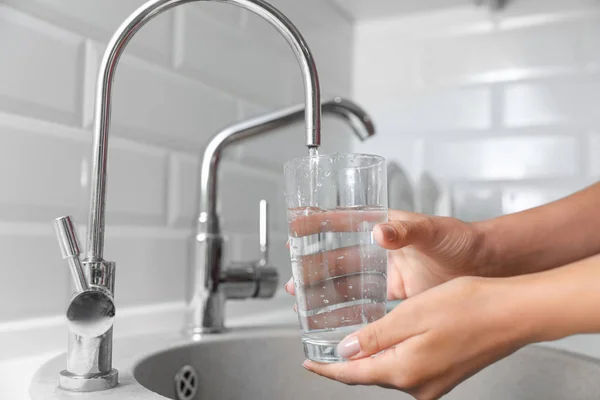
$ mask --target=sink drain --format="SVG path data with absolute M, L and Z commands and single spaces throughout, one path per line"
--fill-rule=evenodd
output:
M 198 376 L 196 371 L 193 367 L 189 365 L 185 365 L 177 372 L 174 379 L 175 381 L 175 388 L 176 396 L 177 400 L 192 400 L 195 396 L 197 392 L 198 388 Z

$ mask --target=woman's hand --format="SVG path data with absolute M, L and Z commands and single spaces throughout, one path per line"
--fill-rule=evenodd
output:
M 338 346 L 338 352 L 351 361 L 334 364 L 321 364 L 310 361 L 304 363 L 305 368 L 322 376 L 348 384 L 375 385 L 402 390 L 419 399 L 437 399 L 461 382 L 491 363 L 507 356 L 529 342 L 532 337 L 527 321 L 520 321 L 521 311 L 518 297 L 522 287 L 509 285 L 506 279 L 491 279 L 467 277 L 453 280 L 404 301 L 386 316 L 344 339 Z
M 373 235 L 380 246 L 389 250 L 388 277 L 388 299 L 404 299 L 459 276 L 485 274 L 487 251 L 485 247 L 483 234 L 475 225 L 466 223 L 454 218 L 435 217 L 393 210 L 389 210 L 388 223 L 376 225 Z M 327 213 L 309 217 L 311 221 L 304 220 L 299 226 L 305 227 L 306 232 L 299 232 L 300 236 L 311 234 L 320 230 L 323 219 L 328 221 L 327 229 L 339 231 L 350 231 L 345 218 L 328 217 Z M 329 255 L 325 254 L 317 255 L 322 258 L 331 258 L 329 265 L 335 275 L 342 275 L 352 270 L 353 265 L 347 262 L 351 257 L 341 257 L 333 252 Z M 291 294 L 295 294 L 294 286 L 291 279 L 284 288 Z M 338 251 L 348 251 L 343 248 Z M 337 261 L 340 257 L 343 261 Z
M 374 236 L 380 246 L 389 250 L 388 279 L 388 295 L 390 299 L 404 299 L 457 277 L 481 275 L 484 271 L 487 255 L 483 233 L 476 226 L 454 218 L 426 216 L 426 215 L 390 210 L 387 224 L 379 224 L 374 231 Z

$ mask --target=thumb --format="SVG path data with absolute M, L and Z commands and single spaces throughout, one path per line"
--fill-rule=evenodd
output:
M 378 224 L 374 229 L 374 236 L 379 245 L 384 248 L 390 250 L 395 250 L 408 245 L 416 245 L 424 247 L 428 247 L 433 245 L 439 240 L 441 225 L 433 218 L 426 217 L 421 219 L 408 221 L 391 221 L 382 224 Z

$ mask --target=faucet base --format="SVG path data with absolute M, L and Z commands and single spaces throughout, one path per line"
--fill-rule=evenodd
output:
M 183 335 L 192 339 L 190 340 L 196 341 L 200 340 L 206 335 L 224 333 L 229 331 L 230 329 L 223 326 L 218 327 L 201 327 L 187 328 L 183 330 Z
M 84 376 L 71 373 L 66 370 L 61 371 L 59 379 L 59 387 L 64 390 L 75 392 L 91 392 L 112 389 L 118 385 L 118 372 L 116 369 L 112 369 L 105 373 Z

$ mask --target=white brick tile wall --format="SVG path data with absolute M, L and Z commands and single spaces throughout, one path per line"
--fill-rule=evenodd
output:
M 119 135 L 150 141 L 169 147 L 200 150 L 216 132 L 237 118 L 237 105 L 235 99 L 201 83 L 181 76 L 165 69 L 129 56 L 124 55 L 115 75 L 112 118 L 113 132 Z M 88 54 L 88 66 L 96 66 L 85 76 L 89 81 L 86 85 L 86 95 L 87 115 L 91 116 L 94 99 L 97 68 L 105 47 L 90 43 Z M 91 123 L 93 119 L 89 118 L 87 122 Z
M 504 96 L 505 126 L 514 127 L 571 123 L 577 125 L 598 121 L 598 116 L 595 105 L 600 99 L 600 83 L 599 79 L 572 78 L 549 81 L 545 80 L 530 82 L 522 82 L 506 85 Z
M 420 66 L 421 48 L 420 44 L 404 40 L 389 41 L 381 40 L 381 33 L 359 25 L 360 28 L 354 36 L 355 48 L 353 55 L 353 79 L 352 83 L 354 96 L 360 96 L 361 100 L 375 103 L 380 100 L 397 97 L 402 94 L 420 89 L 422 85 L 422 73 L 419 68 Z
M 577 137 L 561 136 L 548 136 L 538 137 L 508 137 L 466 140 L 448 141 L 441 140 L 428 143 L 425 150 L 424 161 L 424 167 L 439 178 L 459 180 L 463 179 L 484 180 L 512 180 L 577 176 L 580 172 L 578 160 L 579 150 L 579 141 Z
M 106 232 L 106 239 L 105 258 L 116 262 L 116 271 L 115 300 L 119 307 L 180 300 L 184 298 L 186 271 L 189 265 L 189 255 L 190 232 L 186 230 L 173 230 L 108 226 Z
M 577 71 L 583 58 L 579 25 L 576 21 L 531 27 L 523 29 L 515 29 L 478 35 L 469 35 L 432 38 L 426 41 L 423 49 L 422 70 L 423 82 L 430 84 L 448 84 L 464 82 L 480 82 L 503 81 L 541 74 L 561 73 Z
M 5 189 L 0 197 L 0 219 L 15 221 L 34 221 L 47 222 L 61 215 L 72 214 L 83 224 L 86 219 L 90 178 L 91 133 L 84 130 L 64 127 L 0 113 L 0 144 L 0 183 Z M 167 153 L 162 149 L 117 138 L 110 142 L 109 161 L 108 196 L 110 205 L 107 210 L 107 223 L 128 223 L 161 224 L 166 218 Z
M 227 4 L 215 2 L 204 2 L 206 3 L 189 4 L 178 8 L 186 12 L 189 8 L 194 7 L 209 18 L 218 20 L 226 24 L 230 27 L 237 27 L 241 25 L 242 21 L 242 15 L 246 10 Z
M 127 141 L 120 138 L 113 138 L 109 154 L 110 160 L 108 168 L 107 193 L 110 199 L 110 208 L 107 212 L 107 223 L 139 222 L 161 224 L 166 220 L 167 182 L 167 153 L 162 149 Z
M 545 204 L 562 198 L 588 185 L 591 182 L 575 182 L 571 181 L 567 182 L 560 181 L 558 184 L 554 182 L 527 181 L 516 184 L 500 185 L 478 183 L 474 185 L 457 185 L 452 190 L 452 211 L 454 216 L 466 221 L 476 221 L 495 217 L 505 214 L 518 212 Z
M 195 156 L 184 153 L 172 153 L 169 162 L 169 171 L 168 202 L 169 207 L 168 212 L 168 220 L 170 225 L 180 227 L 195 227 L 195 223 L 199 210 L 198 188 L 200 156 Z
M 117 262 L 116 298 L 119 307 L 183 300 L 191 243 L 198 204 L 198 164 L 207 141 L 222 128 L 250 115 L 280 108 L 294 102 L 302 78 L 289 46 L 264 23 L 233 6 L 202 2 L 170 11 L 152 20 L 134 36 L 117 68 L 114 84 L 107 195 L 106 258 Z M 145 0 L 5 0 L 0 6 L 0 188 L 0 255 L 4 261 L 0 291 L 15 302 L 14 307 L 0 307 L 0 322 L 62 314 L 70 291 L 68 268 L 61 259 L 51 226 L 53 217 L 72 214 L 84 240 L 89 194 L 93 111 L 98 67 L 107 42 L 119 24 Z M 301 122 L 287 133 L 279 132 L 257 143 L 243 143 L 225 151 L 220 181 L 220 205 L 226 234 L 231 237 L 224 259 L 250 260 L 257 257 L 258 201 L 264 197 L 270 202 L 271 258 L 289 277 L 282 166 L 285 159 L 277 153 L 305 155 Z M 339 95 L 350 93 L 352 24 L 320 0 L 309 7 L 284 0 L 275 2 L 288 9 L 315 46 L 323 70 L 322 85 Z M 326 122 L 325 144 L 338 152 L 350 149 L 350 140 L 336 145 L 336 138 L 346 134 L 339 124 Z M 252 238 L 253 252 L 242 249 L 238 237 Z M 35 258 L 23 257 L 35 248 Z M 242 309 L 239 303 L 228 308 Z M 39 260 L 45 260 L 41 271 Z
M 540 205 L 564 196 L 589 184 L 600 175 L 598 127 L 599 60 L 598 55 L 600 12 L 591 1 L 530 0 L 512 2 L 500 13 L 492 14 L 468 5 L 443 13 L 435 12 L 360 22 L 355 29 L 353 96 L 374 115 L 379 132 L 373 140 L 356 145 L 355 150 L 380 154 L 397 162 L 409 172 L 414 181 L 422 171 L 430 171 L 445 191 L 442 196 L 449 200 L 451 214 L 467 220 L 483 219 Z
M 281 230 L 285 225 L 283 206 L 283 187 L 281 183 L 281 175 L 264 169 L 249 168 L 248 166 L 239 164 L 229 161 L 222 161 L 221 166 L 221 173 L 219 179 L 219 195 L 218 202 L 219 212 L 222 217 L 222 228 L 228 232 L 258 232 L 259 216 L 259 201 L 265 199 L 269 204 L 269 226 L 271 230 Z
M 584 21 L 583 32 L 581 37 L 586 66 L 590 68 L 593 68 L 597 71 L 600 66 L 600 16 Z
M 518 188 L 506 188 L 503 193 L 502 198 L 502 211 L 504 214 L 517 212 L 542 205 L 563 198 L 576 191 L 583 188 L 570 184 L 569 186 L 563 187 L 540 187 Z
M 5 2 L 23 10 L 30 14 L 49 21 L 56 25 L 107 44 L 112 35 L 129 14 L 147 1 L 143 0 L 5 0 Z M 135 35 L 127 49 L 134 53 L 163 64 L 169 64 L 172 45 L 172 13 L 166 13 L 156 17 Z
M 400 89 L 397 94 L 388 98 L 379 98 L 377 107 L 372 110 L 378 127 L 387 131 L 406 132 L 455 130 L 462 129 L 486 129 L 491 127 L 491 88 L 487 86 L 477 86 L 455 90 L 445 90 L 437 92 L 424 92 L 414 96 L 402 96 Z
M 230 234 L 228 238 L 227 244 L 229 247 L 232 258 L 231 261 L 246 260 L 257 260 L 260 258 L 260 254 L 257 235 L 249 234 Z M 273 248 L 271 243 L 269 243 L 270 250 Z
M 83 132 L 79 130 L 46 123 L 37 123 L 29 119 L 0 113 L 0 189 L 0 219 L 15 221 L 38 221 L 48 223 L 58 216 L 71 213 L 78 217 L 82 217 L 87 204 L 81 188 L 82 158 L 88 151 L 89 145 Z
M 0 109 L 6 111 L 23 115 L 39 117 L 49 120 L 75 125 L 79 117 L 81 108 L 80 100 L 83 54 L 83 38 L 6 6 L 0 4 L 0 47 L 1 51 L 0 74 Z
M 0 310 L 0 320 L 16 320 L 57 314 L 63 312 L 69 295 L 67 276 L 69 270 L 61 258 L 56 245 L 56 240 L 50 224 L 43 225 L 13 224 L 1 223 L 0 228 L 0 253 L 2 257 L 2 273 L 3 277 L 0 281 L 0 290 L 4 303 Z
M 595 132 L 588 135 L 587 149 L 588 172 L 591 177 L 596 179 L 600 179 L 600 132 Z
M 254 99 L 260 103 L 271 106 L 287 102 L 290 96 L 292 78 L 301 79 L 291 49 L 287 52 L 281 52 L 263 43 L 264 38 L 244 31 L 223 23 L 195 8 L 177 10 L 178 26 L 182 38 L 176 54 L 175 63 L 178 69 L 195 77 L 203 78 L 212 85 L 249 100 Z
M 477 221 L 495 217 L 502 215 L 502 191 L 500 188 L 472 187 L 468 186 L 464 187 L 459 186 L 452 189 L 452 215 L 464 221 Z M 473 204 L 477 205 L 475 208 Z

